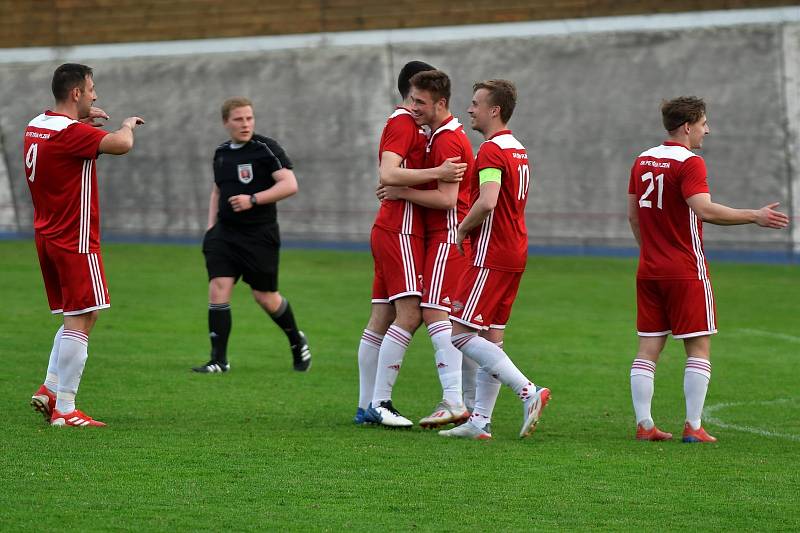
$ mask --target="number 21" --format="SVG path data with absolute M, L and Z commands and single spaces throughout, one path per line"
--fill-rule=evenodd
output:
M 35 178 L 37 153 L 38 153 L 38 144 L 32 143 L 26 154 L 25 161 L 26 167 L 31 170 L 30 175 L 28 178 L 30 182 L 33 182 Z
M 647 172 L 641 176 L 642 181 L 649 181 L 647 188 L 639 200 L 639 207 L 646 208 L 652 208 L 652 202 L 646 198 L 654 191 L 654 180 L 658 183 L 657 204 L 657 209 L 662 209 L 663 183 L 664 174 L 660 174 L 654 177 L 653 172 Z

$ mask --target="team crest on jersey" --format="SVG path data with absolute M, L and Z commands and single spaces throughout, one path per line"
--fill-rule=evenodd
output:
M 241 164 L 237 166 L 238 174 L 238 178 L 241 183 L 246 184 L 250 183 L 253 178 L 253 171 L 252 164 Z

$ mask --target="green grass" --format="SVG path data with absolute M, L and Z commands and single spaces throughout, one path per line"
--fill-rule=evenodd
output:
M 515 438 L 522 417 L 518 401 L 509 390 L 502 391 L 493 420 L 493 442 L 451 441 L 421 430 L 396 431 L 351 426 L 358 395 L 356 347 L 369 312 L 371 257 L 365 253 L 287 250 L 283 253 L 281 286 L 311 342 L 315 365 L 309 374 L 293 373 L 286 339 L 252 301 L 245 287 L 238 287 L 232 304 L 234 323 L 229 352 L 233 370 L 225 376 L 195 375 L 188 368 L 207 358 L 206 279 L 199 246 L 107 245 L 104 255 L 113 308 L 102 313 L 91 339 L 89 359 L 78 399 L 80 407 L 110 425 L 102 430 L 61 430 L 47 427 L 27 406 L 30 395 L 42 381 L 57 318 L 49 315 L 32 242 L 0 242 L 3 316 L 0 320 L 0 407 L 3 417 L 0 451 L 0 531 L 93 530 L 440 530 L 604 529 L 621 530 L 797 530 L 800 526 L 798 457 L 800 453 L 800 390 L 795 361 L 800 350 L 800 269 L 796 266 L 714 264 L 712 270 L 721 333 L 713 340 L 714 370 L 707 406 L 731 403 L 713 414 L 725 423 L 788 435 L 774 438 L 708 423 L 718 445 L 635 442 L 627 372 L 634 352 L 634 260 L 532 257 L 507 332 L 506 350 L 528 376 L 552 389 L 554 396 L 535 435 L 524 441 Z M 393 397 L 403 413 L 415 419 L 428 414 L 440 395 L 429 342 L 421 330 L 411 345 Z M 682 380 L 684 355 L 680 343 L 670 341 L 657 371 L 654 416 L 662 428 L 679 433 L 683 418 Z

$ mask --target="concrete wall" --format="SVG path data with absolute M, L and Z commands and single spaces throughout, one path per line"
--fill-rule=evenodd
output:
M 662 141 L 659 100 L 687 93 L 703 96 L 708 101 L 711 135 L 703 152 L 709 166 L 712 195 L 717 201 L 743 207 L 757 207 L 774 200 L 794 210 L 797 223 L 800 93 L 797 60 L 800 55 L 800 25 L 787 23 L 699 29 L 499 38 L 428 43 L 397 43 L 165 57 L 92 60 L 100 105 L 112 115 L 109 125 L 115 128 L 124 117 L 138 113 L 149 122 L 137 131 L 135 151 L 124 157 L 103 156 L 98 164 L 105 235 L 199 236 L 205 225 L 213 148 L 225 138 L 217 108 L 227 95 L 247 94 L 255 101 L 259 131 L 280 140 L 295 161 L 301 192 L 278 207 L 285 238 L 320 241 L 366 241 L 375 211 L 376 153 L 380 132 L 396 98 L 394 83 L 397 70 L 408 59 L 423 59 L 448 72 L 455 83 L 451 110 L 465 122 L 472 81 L 494 77 L 513 79 L 520 89 L 517 110 L 510 125 L 532 154 L 534 179 L 527 212 L 531 244 L 632 246 L 624 211 L 630 162 L 639 152 Z M 0 64 L 0 130 L 9 179 L 6 183 L 0 163 L 0 232 L 29 229 L 31 208 L 22 166 L 22 132 L 29 119 L 51 104 L 49 85 L 52 71 L 61 61 Z M 800 233 L 769 231 L 753 227 L 721 228 L 705 225 L 708 247 L 784 251 L 800 247 Z

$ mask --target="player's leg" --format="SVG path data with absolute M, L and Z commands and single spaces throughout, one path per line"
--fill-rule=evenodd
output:
M 380 347 L 387 330 L 395 318 L 395 309 L 387 300 L 384 302 L 373 299 L 369 321 L 362 334 L 358 349 L 359 383 L 359 401 L 357 410 L 353 422 L 358 425 L 370 423 L 365 416 L 373 397 Z
M 233 288 L 241 272 L 234 255 L 225 239 L 221 226 L 217 225 L 206 232 L 203 243 L 203 250 L 209 282 L 207 319 L 210 345 L 210 356 L 208 362 L 191 369 L 195 372 L 211 374 L 225 372 L 230 368 L 227 355 L 227 347 L 232 325 L 232 315 L 230 303 Z
M 484 371 L 512 389 L 523 403 L 524 415 L 520 437 L 526 437 L 534 430 L 542 411 L 549 401 L 551 391 L 544 387 L 538 387 L 517 368 L 503 349 L 477 334 L 491 324 L 506 324 L 513 300 L 516 296 L 522 273 L 495 271 L 483 268 L 472 267 L 464 280 L 460 294 L 467 295 L 464 302 L 454 302 L 453 324 L 453 344 L 465 355 L 476 361 Z M 477 383 L 476 397 L 481 394 L 481 384 Z
M 671 314 L 676 324 L 672 331 L 675 339 L 683 339 L 687 359 L 684 374 L 684 391 L 686 406 L 686 420 L 684 425 L 683 442 L 715 442 L 716 438 L 710 435 L 701 426 L 701 416 L 710 380 L 711 372 L 710 352 L 711 336 L 717 332 L 714 301 L 710 280 L 679 280 L 670 284 L 670 304 Z
M 311 352 L 305 334 L 298 328 L 291 305 L 277 290 L 271 291 L 264 291 L 253 288 L 252 293 L 255 300 L 285 334 L 289 343 L 293 358 L 293 368 L 297 371 L 307 371 L 311 366 Z M 260 286 L 271 285 L 277 287 L 277 280 L 273 283 L 269 283 Z M 247 273 L 244 279 L 248 280 Z
M 652 418 L 651 407 L 654 390 L 654 378 L 657 362 L 666 342 L 667 336 L 670 332 L 670 322 L 666 311 L 667 302 L 663 293 L 663 284 L 656 280 L 647 280 L 637 279 L 637 330 L 639 342 L 637 353 L 630 367 L 630 382 L 631 394 L 637 425 L 635 437 L 639 440 L 657 441 L 670 439 L 672 435 L 657 428 Z

